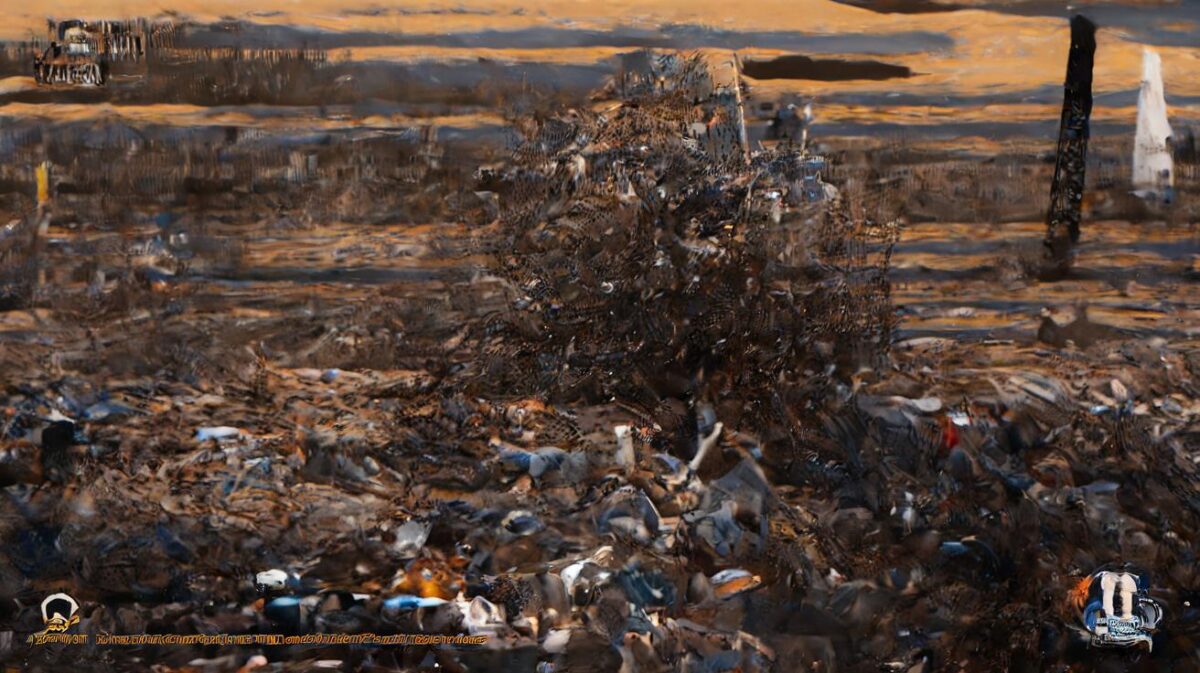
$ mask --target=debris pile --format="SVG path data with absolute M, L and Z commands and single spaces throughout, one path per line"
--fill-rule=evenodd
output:
M 826 186 L 817 174 L 825 160 L 792 143 L 751 149 L 739 114 L 745 95 L 734 64 L 705 55 L 656 57 L 622 74 L 595 108 L 529 120 L 508 165 L 482 172 L 478 203 L 495 203 L 497 219 L 464 246 L 491 262 L 465 280 L 446 280 L 445 316 L 401 296 L 371 295 L 356 308 L 323 309 L 315 291 L 276 299 L 300 310 L 281 318 L 264 303 L 230 309 L 199 282 L 190 297 L 171 285 L 146 319 L 89 321 L 87 331 L 46 309 L 4 312 L 5 323 L 61 340 L 51 353 L 33 338 L 22 361 L 0 352 L 15 373 L 0 391 L 0 658 L 36 670 L 61 670 L 85 655 L 95 668 L 212 671 L 407 670 L 674 673 L 1059 670 L 1091 659 L 1089 623 L 1078 611 L 1096 601 L 1079 583 L 1106 562 L 1129 561 L 1156 579 L 1136 594 L 1159 605 L 1147 666 L 1194 657 L 1200 437 L 1195 431 L 1200 360 L 1186 345 L 1110 331 L 1056 341 L 962 346 L 911 338 L 894 349 L 887 269 L 895 226 L 857 216 L 853 185 Z M 482 635 L 477 643 L 87 646 L 83 648 L 27 646 L 24 636 L 44 629 L 39 601 L 60 591 L 79 603 L 80 634 Z M 210 331 L 213 348 L 177 336 L 181 319 Z M 121 371 L 105 356 L 142 348 L 142 366 Z M 1126 592 L 1123 576 L 1099 581 L 1100 607 L 1107 610 L 1105 582 Z M 1123 612 L 1103 624 L 1127 641 Z M 473 301 L 498 308 L 485 316 L 458 308 Z
M 895 226 L 852 218 L 848 197 L 821 183 L 816 168 L 825 161 L 789 143 L 751 153 L 747 145 L 737 64 L 712 53 L 683 58 L 672 54 L 653 58 L 642 75 L 626 71 L 615 86 L 624 96 L 597 111 L 578 111 L 530 122 L 498 189 L 501 207 L 495 273 L 510 282 L 512 307 L 492 320 L 480 350 L 492 354 L 479 371 L 479 389 L 544 394 L 557 402 L 615 400 L 635 405 L 665 428 L 672 409 L 708 401 L 767 418 L 781 405 L 801 408 L 827 392 L 813 382 L 834 371 L 844 374 L 878 365 L 888 345 L 894 320 L 885 274 Z

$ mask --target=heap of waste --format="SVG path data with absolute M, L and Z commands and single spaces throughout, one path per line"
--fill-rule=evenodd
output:
M 896 225 L 862 217 L 853 188 L 833 189 L 813 174 L 826 161 L 791 141 L 752 149 L 743 117 L 745 90 L 733 61 L 704 54 L 655 56 L 631 65 L 590 108 L 526 120 L 506 166 L 481 172 L 479 190 L 499 198 L 497 221 L 480 228 L 471 246 L 491 259 L 479 273 L 500 279 L 502 309 L 458 332 L 418 370 L 313 369 L 260 354 L 246 370 L 225 378 L 113 378 L 101 384 L 70 374 L 8 384 L 0 393 L 0 481 L 6 486 L 0 564 L 0 657 L 39 670 L 60 669 L 83 652 L 98 668 L 155 664 L 163 671 L 411 670 L 580 672 L 867 671 L 1030 671 L 1089 655 L 1070 590 L 1102 564 L 1124 559 L 1152 570 L 1159 585 L 1144 589 L 1167 607 L 1154 658 L 1194 651 L 1199 517 L 1196 382 L 1200 364 L 1165 342 L 1114 344 L 1088 368 L 1062 354 L 1039 369 L 1040 347 L 1014 346 L 1002 356 L 916 344 L 891 350 L 893 314 L 885 271 Z M 478 644 L 185 646 L 29 647 L 22 638 L 44 628 L 38 604 L 58 590 L 80 601 L 78 632 L 89 634 L 428 634 L 485 636 Z

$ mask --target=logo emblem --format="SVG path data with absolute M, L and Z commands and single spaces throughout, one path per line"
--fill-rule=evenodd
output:
M 41 611 L 45 629 L 44 633 L 64 633 L 72 626 L 78 623 L 81 619 L 78 615 L 79 605 L 72 597 L 64 593 L 57 593 L 47 597 L 41 604 Z

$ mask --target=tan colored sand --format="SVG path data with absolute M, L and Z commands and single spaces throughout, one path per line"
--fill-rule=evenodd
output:
M 545 27 L 605 30 L 621 24 L 651 28 L 667 23 L 693 23 L 724 30 L 796 31 L 814 34 L 856 33 L 884 35 L 911 31 L 927 31 L 949 35 L 956 44 L 947 50 L 877 57 L 912 68 L 921 75 L 907 80 L 840 82 L 773 81 L 758 84 L 765 93 L 790 92 L 814 95 L 836 91 L 879 92 L 891 91 L 935 95 L 1019 94 L 1048 85 L 1059 85 L 1064 73 L 1069 30 L 1065 19 L 1011 16 L 976 10 L 933 14 L 879 14 L 825 0 L 760 0 L 750 3 L 731 3 L 726 0 L 674 0 L 646 3 L 639 0 L 586 1 L 582 0 L 430 0 L 414 3 L 344 0 L 256 0 L 251 3 L 232 0 L 62 0 L 52 4 L 56 15 L 115 18 L 158 14 L 170 8 L 202 20 L 229 16 L 267 23 L 301 25 L 329 30 L 416 33 L 446 33 Z M 552 50 L 480 50 L 434 48 L 353 50 L 357 58 L 467 58 L 471 55 L 520 61 L 595 62 L 622 50 L 611 48 Z M 1097 93 L 1136 88 L 1140 78 L 1142 46 L 1115 30 L 1103 29 L 1099 32 L 1095 87 Z M 1200 96 L 1200 47 L 1165 47 L 1161 49 L 1166 90 L 1173 95 Z M 14 39 L 34 33 L 42 35 L 47 6 L 9 0 L 0 0 L 0 11 L 8 20 L 0 26 L 0 37 Z M 347 10 L 373 9 L 384 12 L 378 16 L 347 14 Z M 804 43 L 797 43 L 794 51 L 804 53 Z M 772 53 L 749 50 L 747 55 Z

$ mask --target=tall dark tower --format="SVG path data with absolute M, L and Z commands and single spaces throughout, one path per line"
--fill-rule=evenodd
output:
M 1059 277 L 1069 271 L 1071 263 L 1071 249 L 1080 237 L 1081 205 L 1085 181 L 1086 156 L 1089 133 L 1089 120 L 1093 104 L 1092 93 L 1093 66 L 1095 49 L 1095 24 L 1080 14 L 1071 19 L 1071 39 L 1068 59 L 1054 177 L 1051 188 L 1051 202 L 1047 217 L 1046 252 L 1046 274 Z

